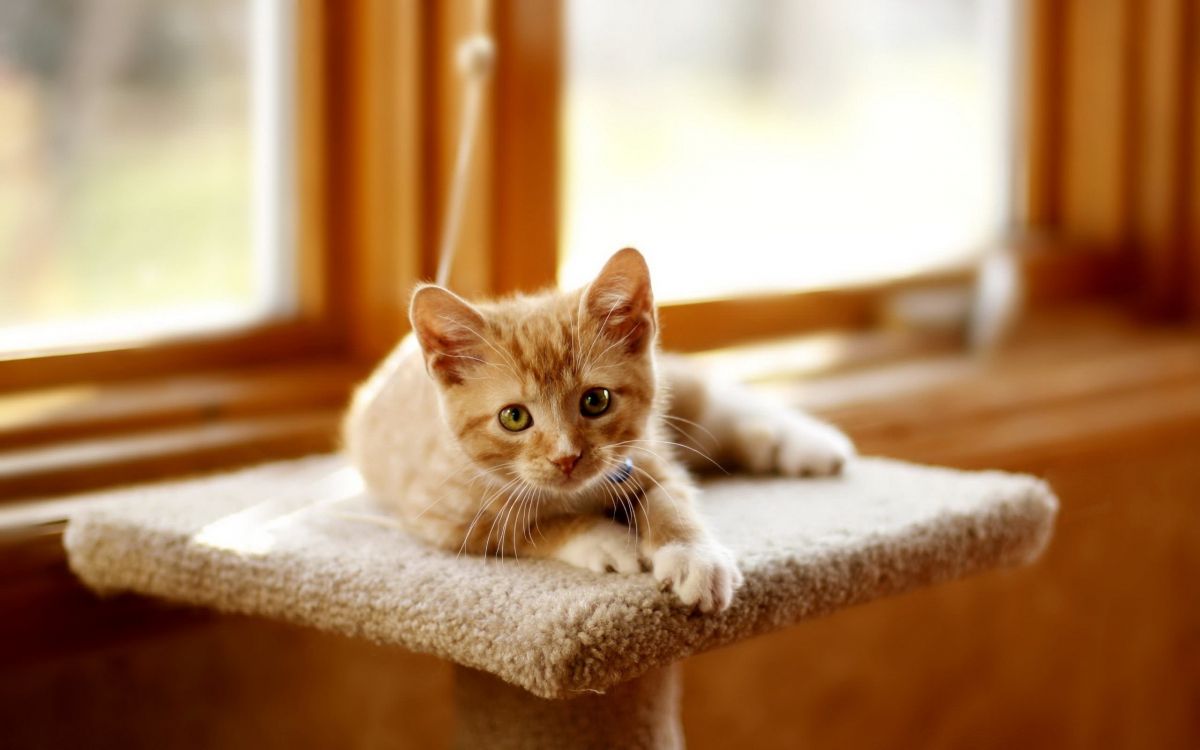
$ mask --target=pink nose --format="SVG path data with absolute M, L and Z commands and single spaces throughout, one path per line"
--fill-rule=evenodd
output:
M 558 457 L 550 460 L 562 470 L 565 475 L 569 476 L 580 459 L 581 454 L 575 454 Z

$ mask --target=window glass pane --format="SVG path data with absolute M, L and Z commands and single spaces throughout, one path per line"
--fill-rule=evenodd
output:
M 755 2 L 724 0 L 569 0 L 565 110 L 563 283 L 580 284 L 619 246 L 634 245 L 650 258 L 660 299 L 700 298 L 829 286 L 897 276 L 965 261 L 1001 236 L 1009 220 L 1012 116 L 1009 90 L 1014 5 L 1006 0 L 778 0 Z
M 287 93 L 277 56 L 286 33 L 285 2 L 239 0 L 0 0 L 0 352 L 139 339 L 245 324 L 285 310 L 290 290 L 278 288 L 287 263 L 283 233 L 257 225 L 280 220 L 278 159 L 283 138 L 277 109 Z

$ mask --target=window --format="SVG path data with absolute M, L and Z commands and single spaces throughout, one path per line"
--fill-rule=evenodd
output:
M 295 255 L 292 227 L 292 11 L 290 3 L 267 0 L 174 0 L 153 3 L 11 2 L 0 4 L 0 241 L 0 354 L 135 342 L 243 326 L 292 313 L 296 306 Z
M 1011 216 L 1013 18 L 1017 5 L 1006 0 L 941 0 L 915 5 L 899 0 L 847 3 L 830 0 L 756 3 L 692 0 L 595 2 L 571 0 L 566 7 L 562 280 L 582 284 L 613 248 L 635 244 L 648 255 L 656 272 L 656 295 L 666 301 L 828 287 L 891 278 L 967 263 L 1004 238 Z
M 915 285 L 950 284 L 961 301 L 979 249 L 1000 242 L 1021 262 L 1031 299 L 1041 301 L 1140 289 L 1165 311 L 1196 303 L 1192 197 L 1191 93 L 1184 17 L 1156 4 L 1134 22 L 1114 5 L 939 0 L 913 7 L 895 0 L 778 2 L 521 0 L 490 5 L 497 50 L 452 286 L 469 297 L 585 280 L 621 244 L 640 246 L 654 266 L 665 347 L 693 351 L 821 330 L 831 339 L 873 338 L 855 350 L 864 361 L 962 345 L 957 327 L 926 338 L 896 322 L 941 300 L 918 293 L 892 305 Z M 53 493 L 329 448 L 349 387 L 405 332 L 405 301 L 413 282 L 433 276 L 445 191 L 455 167 L 461 84 L 454 62 L 457 44 L 475 28 L 475 3 L 325 3 L 318 0 L 181 0 L 113 4 L 13 1 L 0 3 L 0 453 L 0 498 Z M 88 23 L 118 34 L 100 66 L 70 62 L 72 44 L 105 40 Z M 76 76 L 89 83 L 95 104 L 69 101 Z

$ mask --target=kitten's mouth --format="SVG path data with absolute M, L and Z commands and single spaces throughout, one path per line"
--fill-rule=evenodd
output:
M 547 490 L 560 492 L 579 490 L 593 482 L 598 474 L 594 467 L 577 466 L 569 473 L 561 472 L 542 479 L 536 483 Z
M 581 486 L 590 482 L 594 475 L 593 471 L 577 469 L 568 474 L 560 474 L 557 478 L 555 485 L 559 488 L 576 488 Z

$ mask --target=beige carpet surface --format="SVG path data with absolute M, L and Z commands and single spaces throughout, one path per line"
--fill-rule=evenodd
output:
M 231 474 L 107 493 L 71 519 L 64 538 L 72 569 L 90 586 L 103 592 L 132 591 L 185 603 L 274 618 L 432 654 L 491 673 L 543 697 L 555 698 L 608 688 L 687 655 L 781 628 L 843 607 L 996 566 L 1027 563 L 1043 549 L 1051 533 L 1057 502 L 1047 485 L 1030 477 L 993 472 L 960 472 L 865 457 L 853 463 L 842 478 L 813 480 L 731 477 L 706 482 L 702 508 L 717 536 L 734 550 L 747 580 L 728 611 L 714 616 L 688 615 L 648 575 L 599 575 L 550 561 L 489 560 L 428 549 L 393 526 L 369 521 L 382 513 L 363 493 L 357 475 L 336 455 L 263 465 Z

